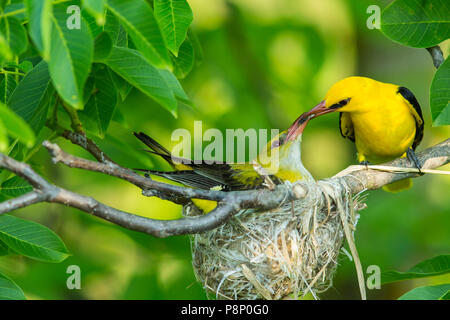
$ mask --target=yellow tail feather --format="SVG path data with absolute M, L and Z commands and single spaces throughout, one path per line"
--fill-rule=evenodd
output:
M 383 185 L 383 190 L 388 192 L 395 193 L 403 191 L 411 188 L 413 184 L 411 177 L 406 179 L 403 179 L 384 186 Z
M 192 202 L 200 209 L 201 209 L 204 214 L 206 214 L 216 208 L 217 204 L 217 202 L 215 201 L 200 199 L 192 199 Z

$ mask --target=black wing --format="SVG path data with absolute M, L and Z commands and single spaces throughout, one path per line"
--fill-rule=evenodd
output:
M 355 142 L 354 128 L 353 127 L 349 113 L 346 113 L 340 112 L 339 117 L 339 126 L 340 132 L 343 137 Z
M 399 87 L 397 93 L 400 93 L 403 97 L 405 99 L 410 103 L 420 118 L 422 122 L 423 123 L 419 123 L 416 118 L 416 133 L 413 144 L 412 145 L 412 149 L 415 150 L 416 148 L 420 143 L 423 137 L 424 131 L 424 121 L 420 105 L 419 104 L 413 93 L 408 89 L 404 87 Z
M 177 182 L 190 187 L 209 190 L 210 188 L 221 186 L 223 191 L 228 191 L 228 186 L 222 184 L 212 179 L 203 176 L 199 174 L 192 170 L 170 171 L 162 171 L 142 169 L 133 169 L 149 174 L 158 176 L 163 177 L 169 180 Z
M 136 170 L 163 177 L 183 184 L 187 186 L 204 189 L 209 189 L 213 187 L 221 186 L 223 191 L 241 190 L 257 188 L 262 185 L 263 179 L 255 172 L 250 181 L 243 182 L 238 177 L 242 170 L 237 166 L 233 167 L 226 163 L 222 163 L 203 161 L 192 161 L 188 159 L 175 157 L 164 147 L 155 140 L 144 133 L 140 133 L 132 132 L 137 138 L 151 149 L 144 151 L 160 156 L 170 164 L 176 171 L 162 171 L 143 169 L 134 169 Z M 182 163 L 193 170 L 177 170 L 177 164 Z

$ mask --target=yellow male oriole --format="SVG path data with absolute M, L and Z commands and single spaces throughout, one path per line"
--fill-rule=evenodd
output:
M 322 104 L 303 114 L 301 118 L 308 119 L 332 112 L 340 112 L 339 123 L 340 131 L 343 137 L 353 141 L 356 145 L 358 159 L 360 163 L 379 163 L 389 161 L 399 157 L 407 157 L 420 170 L 421 165 L 413 152 L 422 140 L 424 131 L 424 121 L 419 103 L 411 91 L 404 87 L 392 84 L 384 83 L 365 77 L 349 77 L 335 83 L 326 94 Z M 401 191 L 412 186 L 412 179 L 406 179 L 387 185 L 384 189 L 391 192 Z

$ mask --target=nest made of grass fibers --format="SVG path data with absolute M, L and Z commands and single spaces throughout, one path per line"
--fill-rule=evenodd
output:
M 278 208 L 268 211 L 243 210 L 216 229 L 191 236 L 192 262 L 196 277 L 203 285 L 209 298 L 224 299 L 268 299 L 301 298 L 310 292 L 317 300 L 317 294 L 327 290 L 331 285 L 337 265 L 337 259 L 346 236 L 352 238 L 359 215 L 355 212 L 363 207 L 349 192 L 345 186 L 338 182 L 325 181 L 316 182 L 301 182 L 302 190 L 307 193 L 302 200 L 281 203 Z M 184 215 L 192 215 L 194 210 L 187 207 Z

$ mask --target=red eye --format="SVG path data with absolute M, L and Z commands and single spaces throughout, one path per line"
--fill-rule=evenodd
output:
M 276 148 L 280 146 L 280 142 L 281 141 L 277 140 L 273 142 L 271 146 L 271 149 Z

